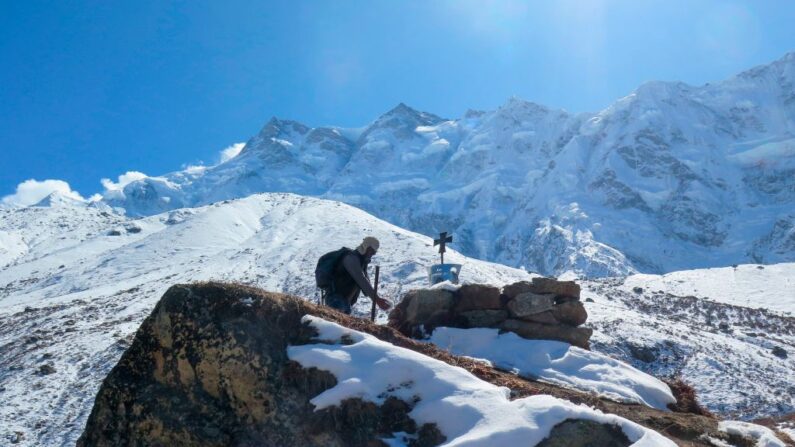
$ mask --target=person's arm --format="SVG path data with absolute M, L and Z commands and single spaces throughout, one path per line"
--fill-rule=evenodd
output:
M 357 284 L 364 294 L 372 299 L 376 299 L 377 295 L 370 283 L 368 279 L 364 274 L 362 267 L 355 254 L 350 253 L 343 258 L 343 265 L 347 271 Z

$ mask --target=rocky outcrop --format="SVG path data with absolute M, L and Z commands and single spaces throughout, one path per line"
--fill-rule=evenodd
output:
M 587 313 L 580 299 L 580 286 L 572 281 L 558 281 L 554 279 L 538 277 L 530 281 L 523 281 L 508 285 L 501 290 L 496 287 L 478 284 L 464 285 L 454 291 L 439 288 L 414 290 L 407 293 L 401 302 L 389 315 L 389 324 L 408 336 L 421 338 L 441 326 L 468 328 L 484 327 L 513 332 L 527 339 L 546 339 L 562 341 L 587 349 L 592 332 L 590 328 L 579 327 L 587 321 Z
M 315 330 L 301 322 L 304 315 L 313 315 L 374 336 L 388 342 L 463 368 L 481 379 L 510 389 L 512 397 L 547 394 L 624 417 L 659 431 L 682 445 L 709 445 L 704 435 L 724 439 L 714 419 L 693 414 L 665 412 L 639 405 L 624 404 L 540 382 L 533 382 L 485 366 L 474 359 L 453 356 L 433 345 L 408 339 L 394 329 L 350 317 L 298 298 L 232 284 L 210 283 L 172 286 L 138 330 L 135 340 L 102 384 L 78 446 L 142 445 L 163 446 L 386 446 L 381 439 L 395 432 L 413 434 L 410 446 L 430 446 L 442 444 L 446 437 L 432 424 L 419 425 L 408 416 L 416 402 L 387 398 L 381 406 L 354 398 L 345 399 L 340 405 L 317 411 L 309 400 L 337 384 L 334 375 L 312 368 L 306 369 L 288 359 L 287 346 L 317 342 Z M 627 445 L 623 437 L 611 426 L 571 420 L 560 423 L 540 445 L 586 445 L 589 438 L 608 440 L 606 445 Z M 501 310 L 466 308 L 462 313 Z M 447 303 L 445 296 L 437 301 Z
M 412 404 L 390 398 L 381 406 L 354 399 L 345 400 L 341 406 L 316 412 L 309 400 L 337 383 L 330 373 L 311 368 L 307 370 L 288 360 L 286 346 L 308 343 L 315 334 L 310 327 L 301 323 L 301 316 L 311 313 L 330 319 L 339 319 L 340 315 L 326 308 L 319 308 L 299 298 L 232 285 L 208 284 L 171 287 L 140 328 L 132 345 L 103 383 L 83 434 L 78 442 L 79 446 L 142 445 L 184 446 L 220 446 L 241 445 L 360 446 L 383 445 L 372 440 L 397 432 L 416 433 L 418 445 L 436 445 L 440 435 L 433 425 L 419 427 L 407 416 Z

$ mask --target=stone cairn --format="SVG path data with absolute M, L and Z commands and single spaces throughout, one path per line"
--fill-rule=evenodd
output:
M 493 286 L 474 284 L 464 285 L 454 291 L 441 288 L 410 290 L 389 315 L 389 325 L 405 335 L 416 338 L 423 338 L 432 332 L 434 328 L 443 326 L 461 328 L 493 328 L 513 332 L 526 339 L 544 339 L 561 341 L 589 350 L 589 340 L 593 332 L 591 328 L 580 327 L 587 320 L 587 313 L 580 299 L 580 286 L 572 281 L 558 281 L 554 279 L 537 277 L 530 282 L 524 281 L 505 286 L 501 289 Z

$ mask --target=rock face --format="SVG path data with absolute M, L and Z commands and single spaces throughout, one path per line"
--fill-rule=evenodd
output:
M 587 321 L 587 313 L 580 299 L 580 286 L 572 281 L 558 281 L 554 279 L 539 277 L 505 286 L 502 290 L 492 286 L 482 285 L 464 285 L 454 292 L 441 289 L 419 290 L 410 291 L 389 315 L 389 324 L 408 336 L 420 338 L 431 332 L 434 328 L 442 326 L 467 328 L 484 327 L 510 331 L 529 339 L 548 339 L 562 341 L 587 349 L 592 332 L 590 328 L 579 327 Z
M 289 445 L 312 446 L 360 446 L 383 445 L 373 440 L 395 432 L 417 433 L 419 445 L 436 445 L 439 435 L 434 426 L 417 426 L 407 415 L 411 408 L 410 404 L 391 398 L 381 406 L 354 399 L 346 400 L 342 406 L 316 412 L 308 400 L 337 383 L 332 374 L 314 369 L 305 370 L 287 358 L 286 346 L 309 342 L 312 329 L 300 323 L 301 317 L 310 312 L 321 315 L 334 312 L 286 295 L 256 293 L 254 289 L 227 285 L 209 284 L 196 286 L 175 286 L 170 289 L 140 328 L 132 345 L 104 381 L 83 434 L 78 442 L 79 446 L 151 445 L 172 446 Z

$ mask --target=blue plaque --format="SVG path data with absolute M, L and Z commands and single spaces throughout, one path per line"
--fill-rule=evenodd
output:
M 459 275 L 462 265 L 460 264 L 437 264 L 429 267 L 429 282 L 431 286 L 445 281 L 449 281 L 454 284 L 459 284 Z

